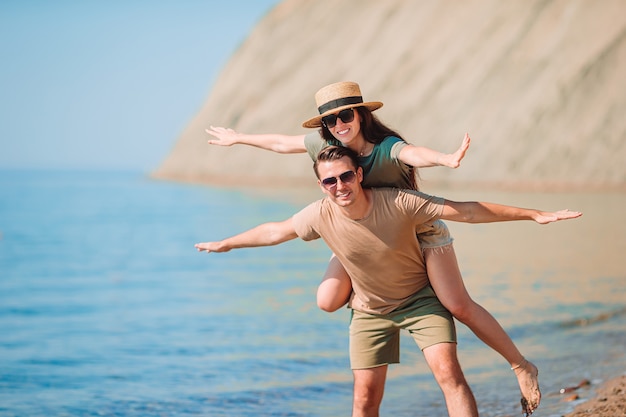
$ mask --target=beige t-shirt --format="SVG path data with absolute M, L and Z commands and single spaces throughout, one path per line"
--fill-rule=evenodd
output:
M 299 237 L 305 241 L 322 238 L 339 259 L 351 278 L 354 294 L 348 305 L 353 309 L 374 314 L 385 314 L 391 312 L 428 284 L 428 280 L 424 261 L 416 234 L 416 230 L 421 224 L 438 218 L 443 210 L 444 199 L 427 195 L 417 191 L 380 188 L 371 190 L 373 208 L 366 218 L 355 221 L 345 216 L 337 205 L 326 198 L 311 204 L 293 216 L 294 228 Z

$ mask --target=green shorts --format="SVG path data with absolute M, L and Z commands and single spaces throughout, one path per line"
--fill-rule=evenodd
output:
M 371 314 L 353 310 L 350 325 L 350 360 L 352 369 L 365 369 L 400 362 L 400 329 L 407 329 L 422 350 L 430 346 L 440 343 L 456 343 L 456 335 L 454 322 L 451 313 L 440 303 L 431 287 L 427 286 L 418 293 L 402 306 L 388 314 L 380 315 Z

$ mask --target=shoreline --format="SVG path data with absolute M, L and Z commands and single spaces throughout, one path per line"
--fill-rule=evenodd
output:
M 563 417 L 622 417 L 626 416 L 626 372 L 620 376 L 607 380 L 594 389 L 595 395 L 589 399 L 582 403 L 577 405 L 572 412 L 564 415 Z
M 429 178 L 420 171 L 419 188 L 458 190 L 475 190 L 508 191 L 548 193 L 617 193 L 621 194 L 626 193 L 626 183 L 622 182 L 593 181 L 581 182 L 570 182 L 543 180 L 539 181 L 522 181 L 518 180 L 502 181 L 460 181 L 440 180 Z M 276 188 L 299 189 L 303 187 L 317 190 L 313 173 L 301 175 L 280 176 L 268 174 L 263 176 L 225 175 L 217 176 L 199 172 L 195 173 L 174 174 L 166 172 L 162 172 L 157 169 L 144 173 L 148 178 L 157 181 L 191 184 L 221 188 L 252 189 L 268 189 L 273 192 Z

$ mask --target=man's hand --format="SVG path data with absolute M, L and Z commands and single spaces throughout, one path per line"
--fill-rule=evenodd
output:
M 231 249 L 229 247 L 225 247 L 222 243 L 223 242 L 206 242 L 202 243 L 199 243 L 195 244 L 195 246 L 199 252 L 206 251 L 207 253 L 216 252 L 227 252 Z
M 537 223 L 542 224 L 546 224 L 557 221 L 576 218 L 582 216 L 582 212 L 572 211 L 566 209 L 555 212 L 549 212 L 537 211 L 536 215 L 532 217 Z

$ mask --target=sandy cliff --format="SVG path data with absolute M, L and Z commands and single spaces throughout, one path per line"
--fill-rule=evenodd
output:
M 433 182 L 518 185 L 544 188 L 602 186 L 626 189 L 626 1 L 620 0 L 471 0 L 460 2 L 453 0 L 406 1 L 402 0 L 284 0 L 259 23 L 225 66 L 204 106 L 179 137 L 171 153 L 153 175 L 158 178 L 191 181 L 252 184 L 270 179 L 313 183 L 310 159 L 304 155 L 281 155 L 243 146 L 227 148 L 207 145 L 204 129 L 210 125 L 227 126 L 247 133 L 306 133 L 300 123 L 316 113 L 313 95 L 318 88 L 334 81 L 350 80 L 359 82 L 366 100 L 380 100 L 386 104 L 377 113 L 381 119 L 402 133 L 408 141 L 444 151 L 455 150 L 467 130 L 474 142 L 460 169 L 433 168 L 421 170 L 422 177 Z

